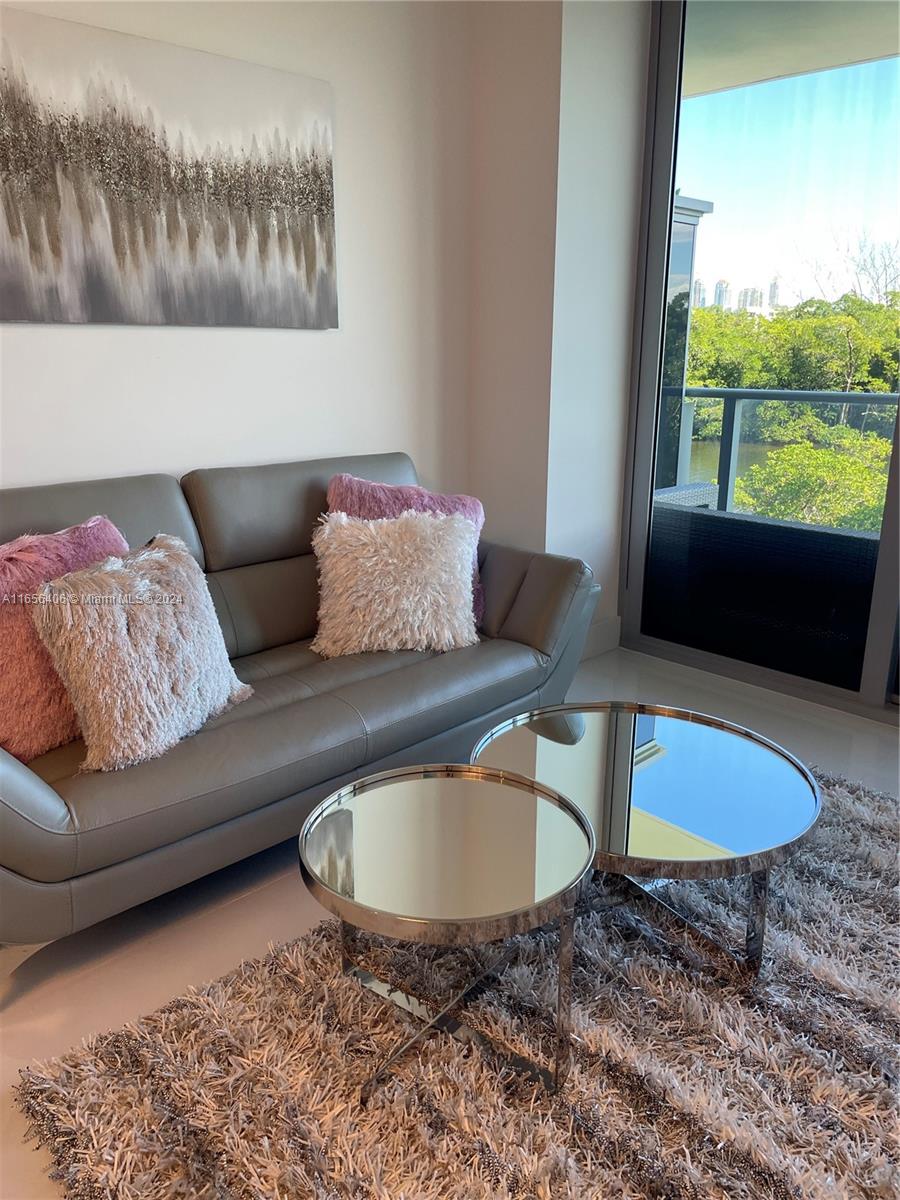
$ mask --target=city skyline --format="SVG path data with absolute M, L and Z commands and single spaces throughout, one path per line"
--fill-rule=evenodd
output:
M 735 293 L 729 280 L 723 277 L 717 280 L 713 289 L 713 300 L 707 305 L 707 288 L 705 279 L 694 276 L 692 293 L 692 308 L 716 307 L 738 310 L 746 309 L 751 311 L 770 312 L 781 306 L 779 299 L 780 291 L 780 276 L 775 275 L 764 290 L 758 283 L 740 287 L 736 293 L 737 299 L 732 303 L 732 298 Z

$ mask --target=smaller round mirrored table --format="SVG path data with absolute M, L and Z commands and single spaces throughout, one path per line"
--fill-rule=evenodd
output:
M 514 951 L 514 944 L 504 948 L 501 958 L 435 1013 L 420 999 L 376 977 L 357 960 L 357 931 L 363 930 L 389 938 L 447 947 L 473 946 L 532 932 L 553 921 L 559 921 L 556 1058 L 552 1070 L 516 1057 L 512 1063 L 555 1090 L 569 1071 L 572 956 L 574 909 L 595 859 L 593 828 L 578 807 L 549 787 L 509 771 L 453 764 L 404 768 L 375 775 L 346 786 L 318 805 L 304 822 L 299 839 L 300 871 L 309 892 L 341 920 L 343 972 L 426 1022 L 378 1065 L 361 1090 L 364 1103 L 390 1067 L 435 1027 L 467 1040 L 490 1044 L 486 1036 L 465 1027 L 454 1016 L 458 1009 L 497 979 Z
M 810 833 L 821 811 L 817 784 L 805 766 L 785 750 L 756 733 L 720 719 L 695 712 L 647 704 L 613 701 L 542 708 L 505 721 L 487 733 L 474 748 L 472 762 L 534 778 L 578 804 L 595 829 L 597 881 L 609 902 L 641 892 L 675 913 L 659 896 L 653 881 L 710 879 L 742 875 L 749 876 L 749 901 L 744 953 L 738 960 L 752 976 L 758 972 L 762 957 L 770 869 L 786 862 Z

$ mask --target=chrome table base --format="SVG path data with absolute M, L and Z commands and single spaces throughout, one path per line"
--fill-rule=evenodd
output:
M 342 972 L 423 1023 L 376 1066 L 372 1075 L 361 1085 L 360 1102 L 366 1105 L 378 1085 L 396 1064 L 435 1029 L 452 1035 L 460 1041 L 472 1043 L 504 1060 L 511 1068 L 534 1079 L 552 1093 L 561 1088 L 571 1067 L 571 1033 L 572 979 L 575 909 L 568 909 L 559 919 L 558 969 L 555 1061 L 551 1069 L 503 1049 L 482 1033 L 470 1028 L 457 1018 L 458 1010 L 475 1000 L 499 980 L 515 952 L 515 945 L 506 945 L 492 966 L 486 968 L 435 1014 L 420 999 L 378 978 L 357 961 L 355 949 L 357 929 L 342 919 L 341 923 Z M 682 926 L 739 967 L 748 979 L 755 979 L 760 970 L 765 927 L 769 872 L 765 869 L 749 875 L 749 906 L 743 957 L 724 946 L 655 893 L 665 880 L 642 881 L 597 870 L 594 879 L 596 885 L 578 908 L 596 911 L 618 907 L 644 897 L 676 917 Z M 527 936 L 536 936 L 542 931 L 536 930 Z
M 555 1060 L 552 1070 L 501 1048 L 484 1034 L 470 1028 L 457 1019 L 455 1013 L 466 1004 L 476 999 L 498 980 L 515 952 L 515 946 L 506 946 L 494 964 L 483 971 L 435 1014 L 419 999 L 380 979 L 359 963 L 355 956 L 356 928 L 341 920 L 342 966 L 344 974 L 357 980 L 370 990 L 423 1021 L 417 1029 L 380 1062 L 361 1088 L 360 1103 L 366 1104 L 379 1084 L 395 1064 L 435 1029 L 451 1034 L 460 1041 L 473 1043 L 503 1059 L 510 1067 L 532 1078 L 551 1092 L 558 1090 L 567 1076 L 571 1065 L 571 1029 L 572 971 L 574 936 L 574 909 L 568 909 L 559 919 L 558 971 Z
M 620 876 L 598 870 L 594 876 L 595 888 L 588 898 L 588 907 L 594 909 L 613 907 L 635 898 L 647 898 L 676 918 L 681 925 L 717 952 L 726 955 L 750 981 L 757 977 L 761 968 L 764 940 L 769 882 L 769 871 L 765 869 L 752 872 L 748 877 L 749 881 L 748 907 L 744 951 L 742 955 L 725 946 L 689 920 L 678 910 L 657 894 L 656 889 L 669 881 L 663 879 L 642 881 L 631 876 Z

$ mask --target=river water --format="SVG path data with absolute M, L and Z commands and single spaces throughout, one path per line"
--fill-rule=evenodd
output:
M 720 439 L 701 440 L 692 441 L 689 482 L 707 482 L 717 477 Z M 751 465 L 765 461 L 769 453 L 781 447 L 773 442 L 764 444 L 741 442 L 738 452 L 737 476 L 743 476 Z

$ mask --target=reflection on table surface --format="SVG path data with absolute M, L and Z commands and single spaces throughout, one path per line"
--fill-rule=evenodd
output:
M 311 830 L 303 848 L 308 866 L 330 889 L 369 907 L 397 915 L 447 920 L 494 916 L 535 905 L 567 887 L 584 869 L 590 843 L 574 817 L 547 799 L 498 783 L 455 778 L 406 779 L 366 790 L 333 807 Z
M 639 858 L 682 861 L 744 856 L 785 844 L 805 832 L 816 814 L 816 800 L 807 779 L 790 761 L 768 747 L 729 730 L 693 723 L 682 718 L 614 712 L 569 711 L 540 717 L 497 736 L 478 757 L 478 764 L 517 772 L 540 781 L 579 805 L 593 824 L 599 851 Z

